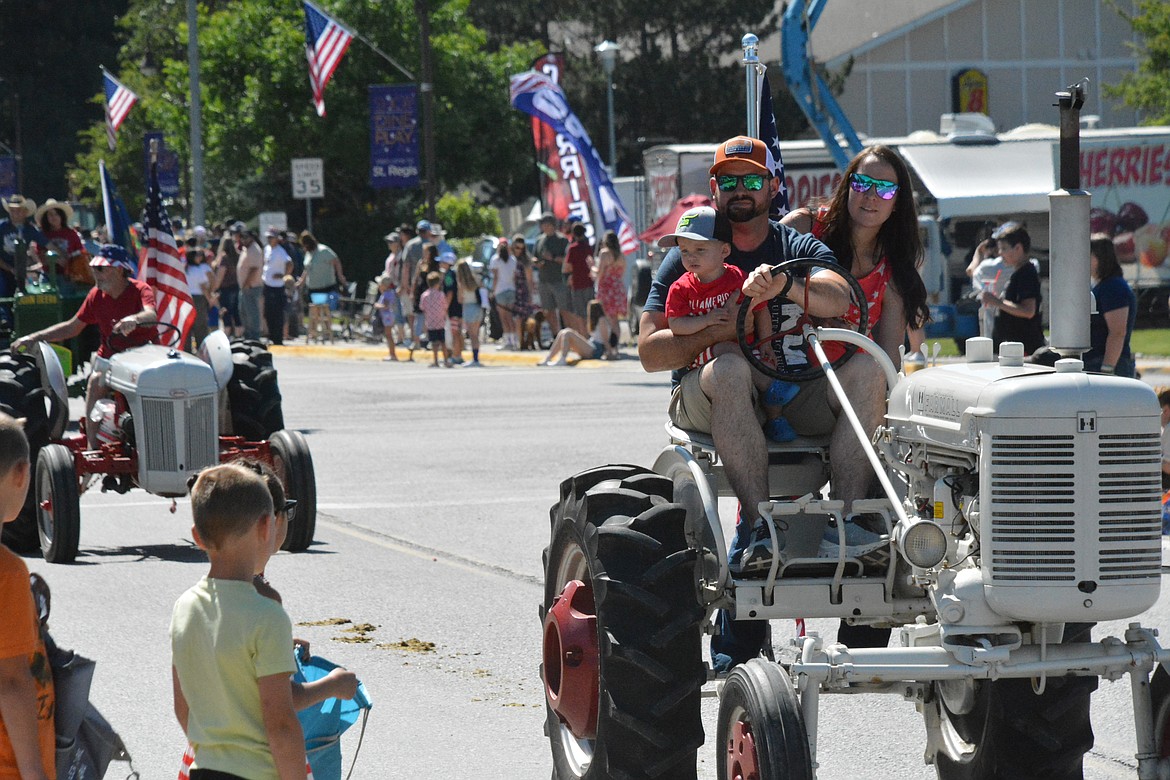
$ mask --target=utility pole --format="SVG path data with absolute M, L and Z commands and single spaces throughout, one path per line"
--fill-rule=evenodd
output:
M 203 150 L 202 145 L 200 71 L 200 57 L 198 47 L 197 0 L 187 0 L 188 32 L 188 60 L 190 79 L 190 134 L 192 199 L 190 218 L 193 225 L 204 225 Z
M 418 87 L 423 99 L 423 139 L 425 174 L 425 194 L 427 206 L 427 218 L 434 221 L 437 183 L 435 164 L 434 135 L 434 93 L 433 68 L 427 0 L 415 0 L 415 9 L 419 25 L 421 68 L 422 79 Z

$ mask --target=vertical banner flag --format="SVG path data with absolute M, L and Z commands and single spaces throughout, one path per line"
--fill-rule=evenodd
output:
M 354 35 L 307 0 L 302 3 L 305 17 L 306 51 L 314 102 L 318 116 L 325 116 L 325 108 L 323 96 L 324 90 L 353 39 Z
M 15 157 L 11 156 L 0 156 L 0 198 L 6 198 L 17 193 L 18 189 L 17 184 L 17 162 Z
M 542 120 L 558 133 L 558 138 L 572 144 L 583 159 L 605 228 L 617 233 L 623 252 L 635 252 L 639 244 L 631 220 L 614 188 L 607 171 L 586 130 L 568 105 L 563 91 L 546 75 L 531 70 L 511 77 L 510 84 L 511 104 L 516 108 Z
M 116 133 L 137 100 L 137 96 L 114 78 L 109 72 L 102 68 L 103 82 L 105 97 L 105 120 L 109 150 L 115 149 L 116 139 Z
M 163 132 L 150 132 L 143 135 L 144 149 L 144 180 L 148 180 L 150 175 L 150 150 L 152 141 L 157 141 L 158 176 L 162 198 L 175 198 L 180 194 L 179 165 L 179 156 L 175 151 L 166 146 Z
M 375 189 L 418 187 L 420 173 L 418 141 L 417 89 L 414 84 L 402 85 L 371 85 L 368 89 L 370 120 L 370 185 Z
M 779 179 L 780 188 L 770 207 L 770 215 L 774 220 L 790 212 L 789 192 L 781 152 L 780 143 L 771 94 L 766 73 L 761 73 L 758 88 L 760 98 L 759 115 L 760 138 L 768 147 L 768 164 L 773 176 Z
M 546 209 L 563 222 L 571 216 L 578 218 L 585 224 L 588 238 L 593 238 L 595 232 L 592 223 L 591 197 L 582 158 L 576 147 L 539 118 L 533 116 L 531 120 L 536 156 L 536 162 L 543 184 L 543 200 Z M 545 75 L 558 86 L 563 69 L 563 55 L 550 53 L 537 59 L 532 65 L 532 69 Z
M 130 228 L 130 220 L 126 208 L 117 194 L 116 189 L 103 160 L 99 160 L 99 170 L 101 185 L 104 216 L 108 242 L 123 247 L 132 257 L 136 256 L 137 252 Z
M 151 286 L 154 290 L 159 324 L 173 325 L 181 331 L 180 345 L 185 344 L 196 315 L 194 304 L 188 288 L 184 262 L 180 257 L 169 218 L 163 204 L 159 185 L 157 164 L 151 164 L 147 187 L 147 201 L 143 225 L 146 238 L 146 251 L 137 277 Z M 159 337 L 167 337 L 165 329 L 159 327 Z

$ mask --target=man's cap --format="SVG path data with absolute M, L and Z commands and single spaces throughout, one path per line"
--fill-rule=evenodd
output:
M 432 227 L 431 223 L 427 220 L 421 220 L 417 222 L 415 227 L 418 232 L 432 232 Z
M 1007 221 L 1000 225 L 993 231 L 991 236 L 993 240 L 999 240 L 1004 234 L 1022 228 L 1023 224 L 1017 221 Z
M 233 233 L 238 234 L 249 232 L 247 227 L 244 222 L 240 221 L 236 221 L 229 227 L 229 232 Z
M 663 248 L 677 246 L 679 237 L 701 241 L 717 240 L 730 243 L 731 237 L 730 221 L 718 214 L 714 208 L 707 206 L 702 206 L 689 209 L 680 218 L 675 232 L 661 237 L 656 244 Z
M 398 240 L 400 235 L 396 232 L 391 232 L 386 234 L 383 238 L 383 240 L 388 242 L 394 240 Z
M 444 251 L 439 254 L 438 259 L 438 263 L 454 264 L 456 261 L 456 254 L 452 251 Z
M 89 263 L 91 267 L 123 267 L 131 273 L 135 272 L 135 264 L 128 252 L 121 246 L 110 244 L 101 245 L 97 252 L 91 259 Z
M 556 222 L 556 218 L 554 214 L 546 211 L 542 213 L 539 222 L 543 224 L 549 222 Z
M 283 231 L 276 227 L 269 227 L 265 232 L 266 237 L 271 238 L 276 237 L 274 238 L 283 239 Z
M 194 227 L 193 232 L 195 236 L 206 236 L 208 231 L 206 227 L 202 225 L 198 225 Z
M 713 163 L 709 171 L 710 175 L 715 176 L 726 165 L 733 162 L 746 162 L 760 173 L 771 174 L 768 164 L 769 156 L 767 146 L 761 140 L 744 136 L 736 136 L 719 145 L 714 156 Z

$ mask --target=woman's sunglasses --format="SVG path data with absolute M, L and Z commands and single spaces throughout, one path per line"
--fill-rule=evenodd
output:
M 740 182 L 742 182 L 744 189 L 750 191 L 759 191 L 763 189 L 764 183 L 767 177 L 763 174 L 747 174 L 742 176 L 728 175 L 721 175 L 716 178 L 717 185 L 720 190 L 724 192 L 731 192 L 735 190 Z
M 884 200 L 890 200 L 894 198 L 899 188 L 899 183 L 869 177 L 862 174 L 854 173 L 849 176 L 850 187 L 859 194 L 865 194 L 871 187 L 875 188 L 877 196 Z

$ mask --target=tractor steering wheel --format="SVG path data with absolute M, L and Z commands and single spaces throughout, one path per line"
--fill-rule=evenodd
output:
M 832 270 L 843 278 L 849 286 L 851 308 L 859 311 L 856 324 L 843 320 L 833 322 L 844 327 L 849 327 L 864 335 L 867 331 L 868 319 L 868 306 L 865 294 L 855 277 L 843 268 L 816 259 L 801 258 L 786 261 L 770 268 L 771 275 L 782 273 L 787 274 L 787 285 L 774 299 L 799 305 L 802 312 L 787 329 L 777 331 L 765 338 L 757 338 L 754 343 L 748 343 L 746 324 L 748 314 L 758 299 L 747 298 L 740 304 L 736 324 L 736 335 L 742 352 L 751 365 L 765 375 L 775 379 L 800 382 L 812 380 L 821 374 L 821 366 L 800 338 L 799 354 L 808 356 L 802 363 L 791 362 L 784 348 L 784 341 L 791 334 L 800 334 L 805 324 L 814 321 L 807 313 L 807 285 L 804 301 L 794 301 L 786 297 L 792 285 L 792 271 L 803 270 L 808 274 L 820 269 Z M 830 363 L 835 370 L 851 358 L 858 348 L 852 344 L 844 344 L 844 353 Z M 777 362 L 775 366 L 762 359 L 759 349 L 770 344 Z
M 113 352 L 117 352 L 129 346 L 128 335 L 112 331 L 105 341 L 107 348 Z M 160 327 L 169 329 L 175 332 L 173 342 L 169 345 L 173 347 L 178 346 L 182 337 L 182 333 L 181 329 L 172 324 L 159 321 L 148 324 L 140 324 L 135 330 L 143 328 L 153 328 Z M 115 339 L 121 340 L 116 346 Z

